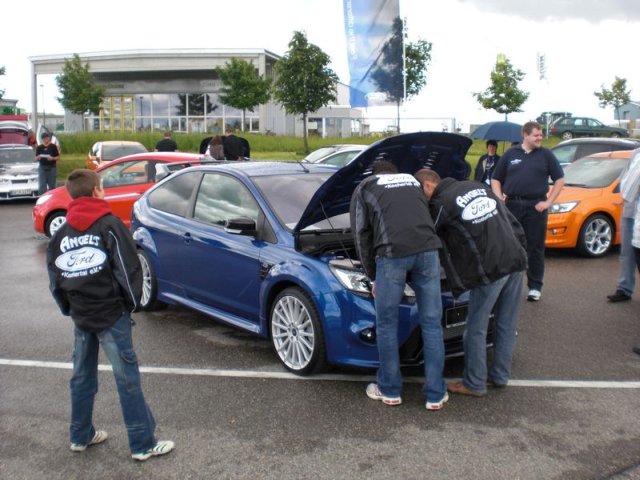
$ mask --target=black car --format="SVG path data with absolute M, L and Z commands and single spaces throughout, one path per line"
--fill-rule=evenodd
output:
M 561 165 L 569 164 L 575 160 L 595 153 L 606 152 L 621 150 L 632 150 L 640 147 L 640 141 L 637 140 L 614 138 L 592 137 L 588 138 L 571 139 L 564 141 L 551 148 Z

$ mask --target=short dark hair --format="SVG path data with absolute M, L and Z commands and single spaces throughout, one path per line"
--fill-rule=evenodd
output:
M 41 134 L 41 139 L 47 138 L 51 138 L 51 135 L 49 133 L 45 132 Z
M 95 171 L 87 169 L 76 169 L 69 174 L 66 181 L 65 186 L 72 199 L 75 199 L 81 197 L 92 197 L 94 188 L 100 186 L 100 178 Z
M 390 173 L 398 173 L 398 170 L 395 164 L 387 160 L 377 160 L 373 162 L 372 171 L 373 174 Z
M 415 173 L 414 176 L 423 186 L 426 181 L 432 182 L 437 184 L 442 180 L 438 173 L 431 169 L 426 168 L 422 168 Z
M 540 123 L 534 121 L 531 121 L 527 122 L 523 125 L 522 130 L 523 135 L 530 135 L 534 129 L 542 130 Z
M 496 147 L 497 149 L 497 141 L 492 139 L 488 140 L 487 139 L 486 146 L 487 148 L 490 145 L 492 145 Z

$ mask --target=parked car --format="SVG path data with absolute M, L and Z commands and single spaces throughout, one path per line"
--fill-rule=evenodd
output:
M 596 153 L 605 152 L 609 152 L 617 150 L 632 150 L 640 147 L 640 141 L 628 139 L 612 138 L 595 137 L 593 138 L 579 138 L 562 141 L 551 149 L 562 166 L 563 165 L 570 163 L 577 159 Z
M 536 121 L 543 126 L 543 128 L 554 123 L 558 119 L 564 117 L 571 117 L 573 113 L 569 112 L 551 111 L 542 112 L 540 116 L 536 118 Z
M 101 141 L 95 143 L 88 154 L 86 161 L 86 168 L 91 169 L 95 169 L 104 163 L 109 162 L 122 157 L 139 153 L 143 153 L 148 151 L 145 146 L 138 142 L 132 141 Z
M 615 138 L 628 136 L 627 130 L 623 128 L 606 126 L 598 120 L 592 118 L 582 117 L 562 117 L 554 122 L 551 126 L 550 133 L 552 135 L 559 136 L 565 140 L 580 136 L 597 136 L 601 137 L 606 136 Z
M 312 152 L 304 158 L 304 161 L 312 163 L 318 163 L 339 166 L 343 166 L 350 162 L 355 156 L 367 148 L 368 148 L 368 145 L 353 144 L 341 144 L 337 145 L 331 145 L 322 147 Z
M 370 173 L 373 160 L 383 151 L 403 172 L 413 172 L 425 165 L 445 176 L 459 177 L 467 168 L 464 158 L 472 140 L 459 135 L 435 132 L 421 132 L 390 137 L 373 144 L 353 162 L 338 170 L 332 166 L 286 162 L 242 162 L 190 168 L 174 173 L 150 190 L 134 205 L 131 227 L 138 247 L 145 280 L 141 305 L 150 311 L 169 303 L 190 308 L 238 328 L 269 338 L 279 359 L 288 370 L 298 374 L 320 371 L 328 364 L 374 367 L 378 365 L 375 325 L 375 310 L 369 282 L 357 257 L 350 228 L 349 209 L 352 192 L 360 181 Z M 403 365 L 420 362 L 422 347 L 414 292 L 407 286 L 400 310 L 399 337 Z M 443 278 L 443 310 L 442 321 L 447 355 L 462 354 L 462 336 L 466 319 L 468 294 L 454 299 Z
M 22 198 L 34 198 L 38 196 L 39 185 L 38 178 L 38 166 L 35 160 L 35 155 L 34 151 L 30 146 L 23 144 L 0 144 L 0 200 L 8 200 Z
M 625 150 L 595 154 L 575 161 L 564 166 L 565 187 L 549 209 L 547 232 L 545 244 L 547 248 L 574 248 L 582 255 L 588 257 L 602 257 L 615 245 L 620 244 L 620 222 L 622 207 L 622 200 L 619 190 L 619 176 L 633 154 L 633 150 Z
M 189 165 L 200 163 L 205 157 L 201 155 L 177 152 L 148 152 L 124 157 L 98 167 L 96 171 L 102 180 L 105 194 L 105 199 L 110 205 L 115 215 L 122 219 L 125 224 L 129 226 L 132 206 L 137 199 L 149 188 L 155 183 L 156 164 L 172 163 Z M 32 213 L 34 229 L 50 237 L 55 233 L 66 220 L 66 211 L 71 200 L 65 187 L 59 187 L 43 194 L 37 201 Z

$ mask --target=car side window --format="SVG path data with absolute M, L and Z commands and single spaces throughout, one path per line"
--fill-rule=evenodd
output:
M 119 163 L 107 167 L 99 172 L 104 187 L 108 188 L 148 183 L 149 181 L 149 160 L 142 160 L 140 161 L 135 161 Z
M 149 194 L 149 203 L 152 208 L 184 217 L 188 215 L 189 206 L 193 191 L 201 177 L 201 172 L 189 172 L 182 174 L 176 174 Z
M 590 143 L 588 144 L 581 145 L 578 151 L 578 157 L 576 158 L 581 158 L 595 153 L 606 152 L 613 150 L 610 146 L 597 143 Z
M 193 217 L 208 224 L 225 226 L 228 220 L 235 218 L 244 217 L 254 220 L 257 224 L 260 212 L 260 208 L 250 191 L 238 180 L 230 176 L 216 173 L 206 173 L 202 181 L 196 199 Z
M 566 145 L 564 146 L 560 146 L 553 150 L 553 152 L 556 157 L 561 164 L 566 164 L 571 162 L 575 159 L 580 157 L 576 157 L 576 151 L 577 145 Z

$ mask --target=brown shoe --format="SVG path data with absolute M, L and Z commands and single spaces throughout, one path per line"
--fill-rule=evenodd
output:
M 453 393 L 477 397 L 482 397 L 486 395 L 486 392 L 479 392 L 468 388 L 460 381 L 455 382 L 448 382 L 447 387 L 448 391 Z

